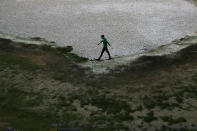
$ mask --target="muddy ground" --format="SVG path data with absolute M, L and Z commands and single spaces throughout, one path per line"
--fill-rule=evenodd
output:
M 45 45 L 37 45 L 17 43 L 7 39 L 0 39 L 0 131 L 10 127 L 24 131 L 55 131 L 59 128 L 75 128 L 84 131 L 161 131 L 180 131 L 197 131 L 197 50 L 197 44 L 190 46 L 170 55 L 156 56 L 143 56 L 133 62 L 128 66 L 120 66 L 106 74 L 94 74 L 90 69 L 81 67 L 77 64 L 88 60 L 71 53 L 72 47 L 56 48 Z

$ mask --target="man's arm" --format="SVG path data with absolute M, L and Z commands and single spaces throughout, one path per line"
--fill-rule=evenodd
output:
M 111 46 L 109 42 L 107 40 L 107 44 L 110 46 Z
M 102 39 L 102 42 L 101 40 L 99 44 L 96 45 L 98 45 L 104 41 Z

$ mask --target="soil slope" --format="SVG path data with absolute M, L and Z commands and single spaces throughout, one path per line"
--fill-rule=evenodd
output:
M 167 131 L 176 130 L 193 131 L 197 130 L 197 66 L 197 43 L 171 54 L 159 56 L 142 56 L 127 66 L 120 66 L 106 74 L 94 74 L 90 69 L 81 67 L 77 64 L 87 60 L 71 53 L 71 47 L 57 48 L 45 45 L 35 45 L 15 42 L 7 39 L 0 39 L 0 129 L 13 128 L 26 131 L 54 131 L 60 128 L 75 128 L 84 131 L 131 131 L 133 130 L 146 131 L 162 130 Z

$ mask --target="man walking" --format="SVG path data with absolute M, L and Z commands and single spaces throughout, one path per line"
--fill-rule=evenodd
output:
M 101 58 L 104 52 L 105 51 L 106 51 L 109 57 L 109 61 L 111 58 L 111 57 L 107 47 L 109 45 L 110 46 L 109 42 L 107 40 L 104 35 L 101 35 L 101 38 L 102 40 L 98 45 L 101 43 L 103 43 L 103 47 L 100 57 L 97 59 L 95 59 L 99 61 Z

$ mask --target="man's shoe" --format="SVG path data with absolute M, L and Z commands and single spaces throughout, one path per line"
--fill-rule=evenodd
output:
M 107 60 L 111 60 L 112 58 L 111 57 Z
M 100 59 L 95 59 L 98 61 L 100 61 Z

